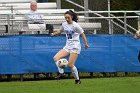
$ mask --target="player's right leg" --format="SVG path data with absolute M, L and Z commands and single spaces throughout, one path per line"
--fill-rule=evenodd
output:
M 59 75 L 55 78 L 59 79 L 65 75 L 64 73 L 64 69 L 60 68 L 58 65 L 58 60 L 65 57 L 69 55 L 69 54 L 65 49 L 61 49 L 54 57 L 55 58 L 53 58 L 58 69 L 59 73 Z

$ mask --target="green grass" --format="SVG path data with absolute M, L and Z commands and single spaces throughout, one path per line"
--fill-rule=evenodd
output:
M 140 91 L 140 77 L 117 77 L 113 78 L 99 78 L 85 79 L 81 79 L 82 83 L 83 84 L 77 85 L 75 85 L 73 79 L 55 80 L 48 80 L 34 81 L 14 82 L 0 82 L 0 93 L 139 93 Z

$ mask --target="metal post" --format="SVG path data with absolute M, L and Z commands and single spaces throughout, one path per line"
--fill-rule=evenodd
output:
M 86 11 L 90 10 L 88 8 L 88 0 L 84 0 L 84 10 Z M 83 14 L 86 16 L 84 17 L 89 17 L 89 14 L 87 13 Z M 88 21 L 90 20 L 85 20 Z
M 61 9 L 61 0 L 57 0 L 56 3 L 57 1 L 57 9 Z
M 112 34 L 114 34 L 113 25 L 113 19 L 111 19 L 111 30 Z
M 124 34 L 127 34 L 127 23 L 126 12 L 124 14 L 124 26 L 125 30 Z
M 13 4 L 11 7 L 11 13 L 15 12 L 14 11 Z M 12 21 L 12 32 L 13 30 L 13 26 L 14 28 L 13 24 L 13 20 Z M 13 19 L 13 17 L 14 19 L 13 15 L 13 13 L 11 18 Z
M 7 33 L 10 33 L 10 16 L 11 15 L 7 14 L 7 22 L 8 26 L 7 24 L 8 28 Z
M 109 34 L 112 34 L 113 33 L 111 29 L 111 19 L 109 19 L 109 24 L 108 22 L 109 26 Z M 110 0 L 108 0 L 108 17 L 110 17 Z

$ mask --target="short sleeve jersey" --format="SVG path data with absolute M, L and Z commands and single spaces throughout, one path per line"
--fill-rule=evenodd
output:
M 80 33 L 81 35 L 84 31 L 79 24 L 74 21 L 73 22 L 72 24 L 68 24 L 67 22 L 62 23 L 62 25 L 60 29 L 64 31 L 66 33 L 67 43 L 71 42 L 72 41 L 76 41 L 80 42 L 79 35 L 80 37 Z

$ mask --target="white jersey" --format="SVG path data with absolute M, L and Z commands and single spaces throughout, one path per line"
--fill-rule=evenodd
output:
M 30 10 L 27 16 L 28 22 L 29 23 L 43 23 L 43 15 L 39 14 L 37 10 L 35 11 Z
M 80 34 L 82 34 L 84 31 L 79 24 L 74 21 L 73 22 L 72 24 L 68 24 L 67 22 L 62 23 L 62 25 L 61 30 L 62 30 L 66 33 L 66 37 L 67 41 L 66 42 L 66 46 L 63 48 L 68 49 L 78 49 L 79 50 L 78 55 L 80 53 L 81 49 L 80 38 L 79 40 Z

